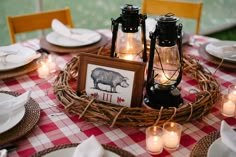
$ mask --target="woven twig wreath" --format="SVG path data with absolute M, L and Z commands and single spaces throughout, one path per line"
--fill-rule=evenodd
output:
M 75 82 L 78 77 L 78 70 L 79 56 L 75 57 L 66 65 L 64 70 L 60 72 L 55 80 L 54 85 L 54 92 L 58 100 L 65 108 L 65 110 L 89 121 L 99 123 L 97 122 L 102 122 L 107 124 L 113 127 L 114 125 L 119 126 L 144 127 L 155 125 L 161 125 L 165 122 L 170 120 L 175 122 L 184 123 L 193 120 L 198 119 L 207 114 L 211 109 L 213 104 L 218 100 L 220 92 L 219 91 L 219 84 L 210 72 L 206 69 L 195 59 L 189 56 L 183 56 L 184 66 L 184 75 L 188 76 L 197 81 L 199 90 L 196 94 L 196 100 L 189 103 L 183 104 L 178 108 L 162 108 L 159 110 L 149 109 L 142 107 L 131 108 L 127 107 L 121 106 L 100 102 L 95 101 L 92 97 L 85 95 L 79 97 L 70 85 L 70 82 Z

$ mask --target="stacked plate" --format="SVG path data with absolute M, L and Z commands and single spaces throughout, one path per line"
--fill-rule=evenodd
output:
M 210 146 L 208 150 L 207 157 L 218 157 L 216 156 L 225 157 L 234 157 L 236 156 L 236 152 L 233 151 L 224 144 L 222 142 L 221 138 L 219 138 L 215 140 Z
M 8 91 L 0 91 L 0 102 L 2 103 L 0 107 L 0 145 L 2 145 L 7 144 L 20 138 L 26 134 L 31 130 L 32 130 L 37 123 L 40 117 L 40 108 L 38 104 L 29 96 L 30 93 L 28 92 L 21 95 L 17 93 Z M 12 110 L 11 112 L 8 110 Z
M 15 44 L 13 45 L 0 47 L 0 70 L 1 76 L 0 74 L 0 79 L 4 79 L 12 77 L 15 77 L 32 71 L 36 69 L 37 67 L 35 62 L 33 62 L 41 56 L 40 54 L 39 54 L 35 51 L 27 47 L 25 47 L 19 44 Z
M 50 43 L 58 46 L 67 47 L 76 47 L 85 46 L 96 43 L 96 42 L 100 41 L 102 36 L 97 32 L 91 30 L 85 29 L 71 29 L 72 34 L 74 34 L 78 35 L 78 39 L 74 38 L 69 38 L 71 37 L 64 36 L 54 31 L 50 33 L 46 36 L 46 40 Z
M 211 55 L 220 59 L 224 59 L 226 61 L 236 63 L 236 42 L 234 41 L 218 41 L 220 42 L 215 42 L 207 44 L 206 47 L 206 51 Z
M 45 49 L 51 52 L 60 53 L 77 53 L 81 52 L 96 53 L 99 49 L 101 47 L 107 44 L 109 39 L 105 36 L 95 31 L 87 29 L 79 28 L 81 29 L 70 29 L 71 34 L 74 35 L 72 39 L 70 36 L 66 36 L 55 31 L 52 32 L 48 34 L 44 37 L 40 39 L 40 47 Z
M 22 106 L 17 109 L 12 111 L 13 112 L 8 112 L 5 114 L 0 114 L 0 134 L 1 134 L 9 130 L 19 123 L 22 119 L 24 117 L 25 113 L 26 110 L 24 105 Z M 3 102 L 9 100 L 10 100 L 15 97 L 13 96 L 8 94 L 2 93 L 0 93 L 0 101 Z
M 1 57 L 0 66 L 0 71 L 5 71 L 14 69 L 25 65 L 30 63 L 31 62 L 35 59 L 39 57 L 39 54 L 35 53 L 37 52 L 29 48 L 25 47 L 22 46 L 18 44 L 8 46 L 0 47 L 0 59 Z
M 67 144 L 63 145 L 60 145 L 43 150 L 31 156 L 34 157 L 42 157 L 40 156 L 49 157 L 72 157 L 74 156 L 74 152 L 78 144 Z M 102 147 L 103 146 L 105 150 L 104 153 L 104 157 L 134 157 L 134 155 L 127 151 L 123 149 L 114 146 L 108 145 L 104 145 L 103 143 Z
M 235 70 L 236 68 L 236 41 L 214 41 L 216 42 L 211 42 L 200 46 L 199 51 L 199 52 L 203 58 L 217 65 L 221 65 L 221 67 L 228 68 Z
M 214 131 L 216 132 L 212 132 L 200 139 L 194 146 L 190 154 L 190 157 L 199 157 L 197 156 L 206 157 L 234 157 L 236 156 L 236 152 L 233 151 L 224 144 L 223 143 L 220 136 L 220 131 Z

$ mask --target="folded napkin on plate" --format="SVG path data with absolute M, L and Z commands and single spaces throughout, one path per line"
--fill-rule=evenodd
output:
M 94 136 L 93 134 L 92 136 L 91 136 L 76 147 L 75 151 L 73 155 L 73 157 L 103 157 L 104 155 L 104 148 L 102 146 L 97 140 Z
M 236 45 L 229 45 L 221 46 L 217 46 L 213 43 L 209 43 L 206 47 L 206 50 L 211 54 L 217 56 L 221 58 L 228 57 L 235 57 L 236 55 Z
M 29 48 L 22 46 L 19 44 L 12 44 L 14 45 L 4 46 L 0 47 L 0 57 L 5 57 L 4 62 L 9 63 L 22 63 L 29 62 L 35 59 L 40 57 L 40 54 L 38 54 L 33 50 Z
M 71 39 L 81 42 L 87 42 L 93 38 L 96 34 L 92 33 L 87 33 L 81 34 L 83 33 L 78 33 L 69 28 L 63 24 L 63 23 L 56 19 L 53 19 L 52 22 L 51 26 L 54 32 L 55 32 L 61 35 L 70 39 Z
M 31 91 L 28 91 L 16 97 L 14 97 L 9 100 L 1 101 L 0 104 L 0 115 L 2 114 L 6 114 L 10 112 L 18 109 L 23 106 L 29 101 L 30 97 Z
M 224 144 L 233 151 L 236 152 L 236 133 L 231 126 L 230 126 L 223 120 L 221 123 L 220 133 L 222 142 Z

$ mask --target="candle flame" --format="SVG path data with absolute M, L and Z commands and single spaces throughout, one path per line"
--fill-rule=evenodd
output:
M 125 60 L 133 60 L 134 58 L 134 56 L 130 54 L 126 55 L 124 57 Z
M 41 64 L 42 67 L 46 67 L 47 63 L 42 61 Z
M 159 137 L 157 136 L 153 136 L 153 141 L 155 142 L 159 141 Z
M 168 78 L 167 74 L 164 74 L 163 72 L 161 73 L 160 74 L 159 80 L 161 84 L 165 84 L 168 83 Z

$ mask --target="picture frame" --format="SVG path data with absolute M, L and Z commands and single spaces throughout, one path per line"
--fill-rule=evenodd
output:
M 141 62 L 124 60 L 110 57 L 93 54 L 85 53 L 80 53 L 79 58 L 79 71 L 78 80 L 77 93 L 81 93 L 81 91 L 85 91 L 87 95 L 95 97 L 96 100 L 118 105 L 130 107 L 141 107 L 143 98 L 144 79 L 146 63 Z

